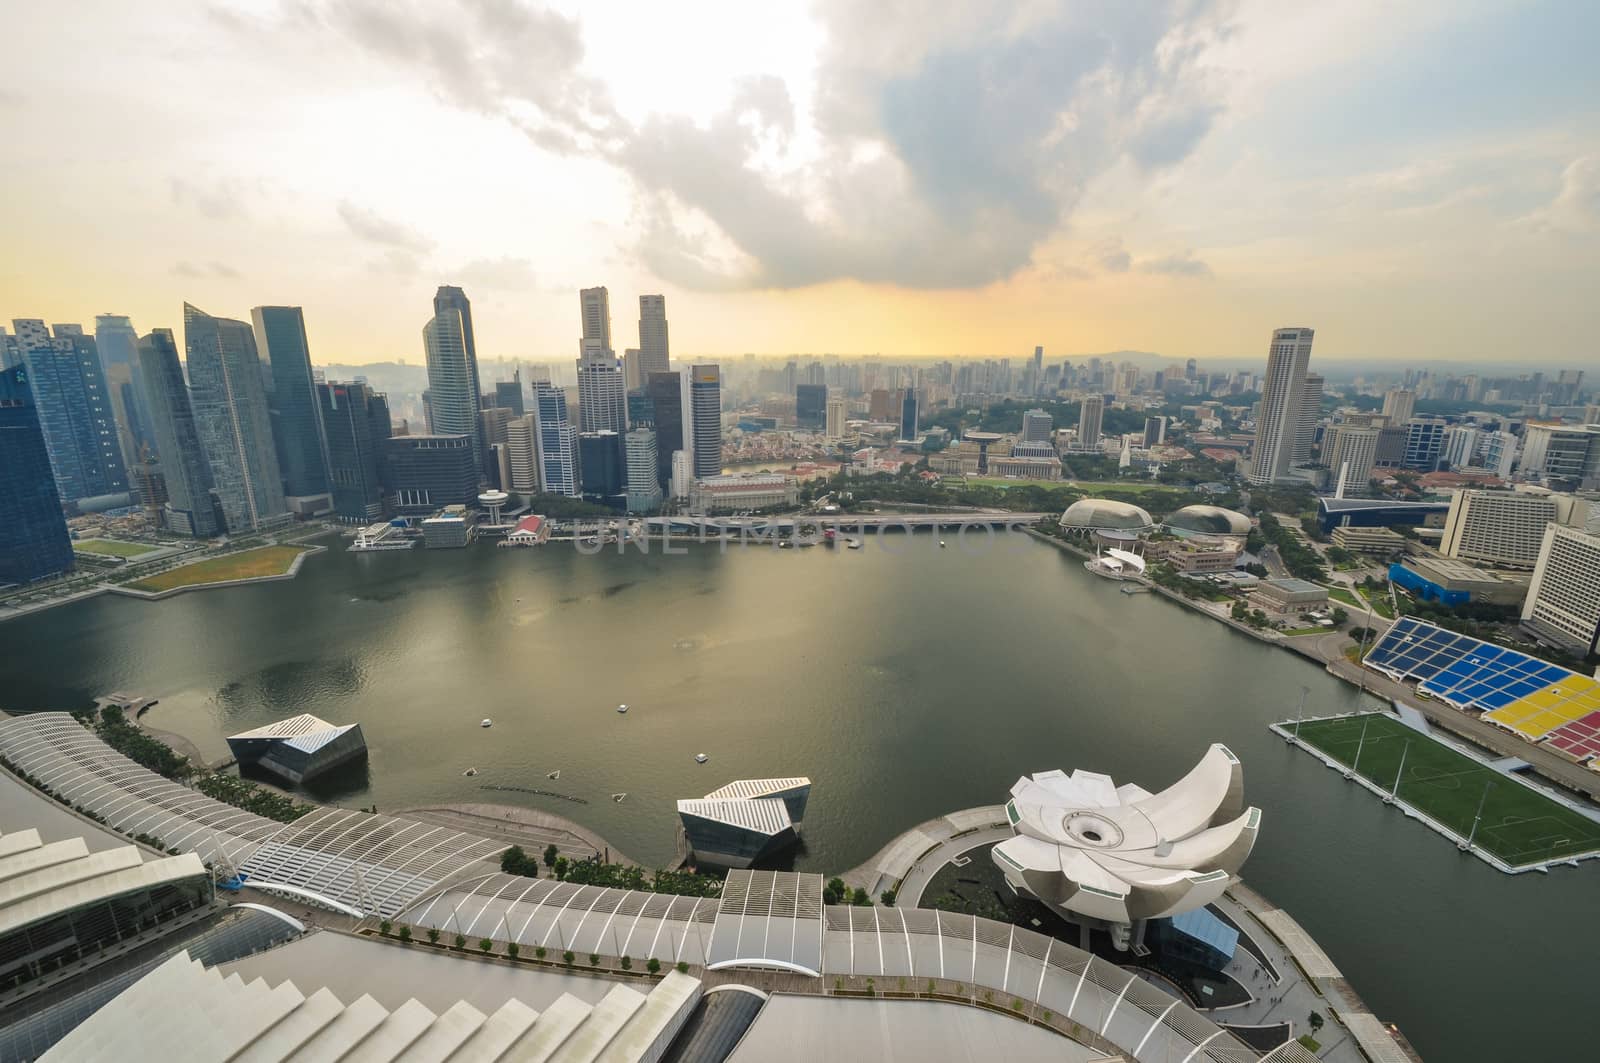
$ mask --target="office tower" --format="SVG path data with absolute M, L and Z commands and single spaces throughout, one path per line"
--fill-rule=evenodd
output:
M 481 435 L 481 393 L 470 304 L 461 287 L 440 286 L 434 300 L 434 315 L 422 330 L 429 386 L 426 395 L 428 428 L 434 434 L 467 436 L 479 469 L 486 468 L 486 447 Z
M 40 319 L 13 320 L 21 363 L 28 369 L 27 382 L 50 458 L 58 494 L 64 503 L 128 492 L 129 486 L 112 404 L 95 342 L 76 325 L 55 325 L 53 337 Z
M 900 429 L 900 441 L 917 441 L 919 437 L 918 402 L 916 388 L 907 388 L 901 404 Z
M 1508 478 L 1512 473 L 1519 451 L 1519 438 L 1506 430 L 1486 434 L 1482 442 L 1483 462 L 1484 468 L 1500 478 Z
M 580 343 L 580 353 L 590 350 L 603 350 L 610 353 L 613 349 L 611 338 L 608 289 L 601 287 L 582 289 L 580 293 L 580 306 L 582 322 L 582 333 Z
M 386 396 L 374 393 L 364 382 L 315 384 L 320 422 L 325 432 L 333 508 L 336 519 L 348 523 L 366 524 L 383 517 L 385 459 L 387 441 L 392 435 Z
M 1600 635 L 1600 537 L 1579 529 L 1551 523 L 1545 531 L 1522 614 L 1522 624 L 1541 638 L 1559 645 L 1580 657 L 1595 653 Z
M 251 326 L 238 320 L 214 317 L 184 303 L 185 348 L 192 409 L 228 534 L 239 535 L 289 519 L 271 426 L 264 376 Z
M 657 441 L 655 432 L 648 428 L 633 428 L 625 436 L 627 509 L 628 513 L 648 513 L 660 507 L 663 495 L 659 480 L 657 460 Z
M 1300 395 L 1300 411 L 1298 417 L 1298 428 L 1292 461 L 1296 464 L 1303 464 L 1311 460 L 1311 453 L 1316 440 L 1316 432 L 1320 418 L 1324 378 L 1318 374 L 1306 373 Z
M 1436 470 L 1443 452 L 1446 422 L 1438 418 L 1413 418 L 1404 425 L 1406 433 L 1406 447 L 1404 463 L 1407 468 L 1429 471 Z
M 639 388 L 630 390 L 627 395 L 627 415 L 629 427 L 654 427 L 655 415 L 653 403 L 642 383 Z
M 697 480 L 721 474 L 722 465 L 721 442 L 721 390 L 719 365 L 713 364 L 698 364 L 691 367 L 690 378 L 690 391 L 691 431 L 685 448 L 690 450 L 693 474 Z
M 1099 451 L 1104 409 L 1104 398 L 1099 395 L 1088 395 L 1080 403 L 1077 445 L 1077 449 L 1084 452 L 1095 453 Z
M 796 400 L 795 415 L 796 425 L 801 428 L 823 428 L 826 415 L 827 389 L 825 385 L 817 384 L 799 384 L 796 388 Z
M 202 442 L 173 334 L 169 329 L 157 329 L 139 340 L 138 354 L 145 398 L 166 496 L 162 509 L 164 527 L 173 532 L 208 539 L 223 531 L 217 520 L 211 489 L 212 478 L 209 461 Z
M 503 484 L 501 489 L 528 494 L 539 492 L 539 471 L 537 437 L 538 432 L 536 415 L 531 413 L 513 419 L 506 424 L 506 441 L 509 486 Z
M 29 383 L 29 370 L 23 365 L 0 370 L 0 453 L 5 457 L 0 463 L 0 584 L 25 584 L 63 574 L 73 567 L 73 551 L 40 420 Z
M 869 401 L 869 420 L 881 423 L 891 421 L 894 416 L 894 404 L 890 391 L 880 388 L 871 390 Z
M 1416 396 L 1415 391 L 1404 388 L 1392 390 L 1386 393 L 1381 413 L 1388 418 L 1390 425 L 1401 425 L 1413 418 L 1415 412 Z
M 1600 404 L 1590 404 L 1585 407 L 1583 418 L 1584 425 L 1593 425 L 1600 424 Z
M 483 408 L 480 414 L 480 432 L 483 444 L 487 448 L 506 444 L 506 426 L 515 414 L 508 408 L 496 407 Z
M 1053 428 L 1053 420 L 1050 414 L 1041 409 L 1033 409 L 1023 413 L 1020 440 L 1024 442 L 1043 442 L 1047 443 L 1051 440 Z
M 481 467 L 476 458 L 471 437 L 464 434 L 442 435 L 392 435 L 384 445 L 385 458 L 384 481 L 395 512 L 405 516 L 427 516 L 448 505 L 470 505 L 475 501 L 481 476 Z
M 688 498 L 693 479 L 693 470 L 690 456 L 684 449 L 672 452 L 671 460 L 670 488 L 675 501 L 683 501 Z
M 524 394 L 519 369 L 513 372 L 512 380 L 495 382 L 494 393 L 497 407 L 511 410 L 513 416 L 518 417 L 524 416 L 526 412 Z
M 1330 469 L 1332 480 L 1336 487 L 1342 486 L 1343 494 L 1367 492 L 1382 428 L 1369 425 L 1341 424 L 1330 427 L 1323 440 L 1322 463 Z
M 1146 448 L 1160 445 L 1164 443 L 1166 424 L 1165 418 L 1160 416 L 1151 416 L 1146 418 L 1144 427 L 1143 444 Z
M 294 512 L 307 515 L 323 510 L 332 503 L 328 478 L 328 463 L 302 310 L 293 306 L 262 306 L 251 309 L 256 345 L 270 366 L 268 398 L 272 432 L 288 507 Z
M 586 432 L 609 431 L 621 434 L 627 428 L 627 410 L 626 389 L 620 362 L 609 349 L 586 348 L 577 360 L 577 374 L 581 429 Z
M 797 387 L 801 384 L 816 386 L 824 386 L 826 382 L 826 368 L 821 361 L 811 361 L 805 368 L 802 379 L 797 379 Z
M 843 438 L 845 429 L 845 404 L 843 398 L 833 397 L 828 399 L 826 406 L 825 421 L 825 434 L 828 439 L 836 440 Z
M 664 373 L 669 371 L 669 349 L 668 326 L 663 295 L 640 295 L 639 339 L 640 373 L 644 379 L 653 373 Z
M 143 450 L 154 448 L 148 424 L 149 414 L 144 402 L 143 386 L 139 370 L 138 337 L 128 317 L 117 315 L 100 315 L 96 317 L 95 340 L 107 386 L 125 467 L 130 469 L 139 462 Z
M 1195 381 L 1197 377 L 1197 363 L 1196 359 L 1191 358 L 1186 361 L 1184 373 L 1185 379 L 1189 381 Z
M 1032 393 L 1038 393 L 1044 377 L 1043 368 L 1043 346 L 1036 346 L 1033 357 L 1031 369 L 1030 389 Z
M 1544 495 L 1505 491 L 1462 490 L 1455 493 L 1446 518 L 1439 551 L 1445 556 L 1497 566 L 1528 568 L 1537 561 L 1547 526 L 1553 524 L 1583 528 L 1589 512 L 1588 502 L 1570 495 Z
M 641 355 L 639 349 L 635 348 L 625 349 L 622 361 L 624 385 L 629 394 L 641 388 L 643 383 L 643 374 L 641 368 Z
M 1522 442 L 1521 472 L 1526 476 L 1557 481 L 1570 481 L 1582 489 L 1600 487 L 1600 426 L 1571 426 L 1531 423 L 1525 426 Z
M 1468 425 L 1453 425 L 1444 429 L 1444 440 L 1440 466 L 1454 470 L 1468 467 L 1478 450 L 1481 433 L 1478 428 Z
M 578 435 L 581 493 L 585 499 L 611 506 L 623 500 L 626 487 L 626 460 L 622 436 L 612 430 L 584 432 Z
M 692 424 L 689 408 L 689 393 L 683 374 L 678 372 L 654 372 L 647 375 L 646 388 L 653 409 L 657 446 L 658 477 L 661 487 L 666 490 L 672 471 L 672 456 L 675 452 L 688 449 L 690 445 L 685 429 Z
M 533 385 L 534 411 L 537 429 L 535 439 L 541 491 L 576 498 L 579 494 L 577 432 L 568 415 L 565 392 L 547 383 L 539 382 Z
M 1267 368 L 1261 394 L 1261 411 L 1258 417 L 1252 463 L 1246 476 L 1250 483 L 1267 484 L 1288 478 L 1300 436 L 1304 414 L 1303 393 L 1314 333 L 1311 328 L 1285 328 L 1274 331 L 1269 349 Z

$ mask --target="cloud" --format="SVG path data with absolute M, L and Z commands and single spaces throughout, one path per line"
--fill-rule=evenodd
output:
M 1119 240 L 1113 239 L 1099 242 L 1091 250 L 1091 254 L 1099 268 L 1108 273 L 1126 273 L 1132 266 L 1132 257 Z
M 536 286 L 536 278 L 530 260 L 508 256 L 490 259 L 478 259 L 467 263 L 452 273 L 455 282 L 466 288 L 514 291 L 532 291 Z
M 343 199 L 337 206 L 338 214 L 351 233 L 362 239 L 384 246 L 420 254 L 431 250 L 434 245 L 427 237 L 403 224 L 386 218 L 371 210 Z
M 1184 251 L 1158 258 L 1142 260 L 1137 263 L 1135 269 L 1146 273 L 1182 277 L 1212 277 L 1212 268 L 1206 263 L 1196 258 L 1191 250 Z
M 194 209 L 205 217 L 214 220 L 223 220 L 244 215 L 244 190 L 240 182 L 227 178 L 207 180 L 203 183 L 173 175 L 168 182 L 173 202 L 179 206 Z
M 1570 162 L 1563 170 L 1560 187 L 1554 199 L 1528 216 L 1525 220 L 1537 230 L 1573 233 L 1584 232 L 1600 227 L 1600 155 L 1585 155 Z
M 186 260 L 176 263 L 170 271 L 176 276 L 193 279 L 202 278 L 237 279 L 240 275 L 238 271 L 229 265 L 215 261 L 197 264 Z
M 865 5 L 832 0 L 818 10 L 827 41 L 817 63 L 815 103 L 802 113 L 783 80 L 764 75 L 741 81 L 725 109 L 705 120 L 656 113 L 635 124 L 621 117 L 602 82 L 585 71 L 581 29 L 574 19 L 503 0 L 480 0 L 445 11 L 430 4 L 345 0 L 322 8 L 292 7 L 302 27 L 335 33 L 364 53 L 421 78 L 438 98 L 454 106 L 507 120 L 543 149 L 608 160 L 631 177 L 652 221 L 634 252 L 665 280 L 694 288 L 794 288 L 845 278 L 919 288 L 971 288 L 1002 280 L 1030 263 L 1036 249 L 1069 220 L 1087 184 L 1127 159 L 1143 172 L 1172 166 L 1186 158 L 1209 130 L 1221 106 L 1202 57 L 1228 30 L 1222 0 L 1178 0 L 957 8 L 931 19 L 911 0 Z

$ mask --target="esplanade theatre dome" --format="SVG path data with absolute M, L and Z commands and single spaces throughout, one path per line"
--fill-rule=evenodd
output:
M 1248 535 L 1252 527 L 1250 519 L 1242 513 L 1217 506 L 1198 504 L 1183 507 L 1170 515 L 1165 522 L 1169 529 L 1180 532 L 1190 532 L 1211 535 L 1230 535 L 1241 536 Z
M 1151 530 L 1155 523 L 1148 511 L 1136 505 L 1102 498 L 1084 498 L 1070 505 L 1059 520 L 1060 526 L 1067 529 L 1091 531 L 1098 530 L 1115 530 L 1136 532 Z

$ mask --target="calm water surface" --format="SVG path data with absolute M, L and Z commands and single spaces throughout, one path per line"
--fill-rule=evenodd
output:
M 578 819 L 639 860 L 671 858 L 675 799 L 698 796 L 734 778 L 807 774 L 815 781 L 798 868 L 833 873 L 857 865 L 898 832 L 943 812 L 1001 801 L 1019 773 L 1083 766 L 1159 790 L 1187 770 L 1213 741 L 1225 742 L 1245 761 L 1247 798 L 1266 814 L 1246 878 L 1310 929 L 1381 1018 L 1397 1021 L 1429 1061 L 1596 1057 L 1582 1008 L 1600 951 L 1600 878 L 1595 867 L 1513 877 L 1496 872 L 1268 734 L 1266 724 L 1292 715 L 1299 687 L 1309 686 L 1311 711 L 1352 710 L 1359 694 L 1312 665 L 1150 595 L 1124 595 L 1066 555 L 1018 534 L 981 549 L 938 548 L 931 537 L 870 539 L 862 551 L 692 547 L 684 554 L 582 556 L 563 543 L 539 549 L 346 554 L 343 541 L 305 563 L 298 580 L 145 602 L 107 596 L 0 626 L 0 706 L 69 709 L 115 689 L 161 698 L 148 721 L 193 738 L 209 756 L 225 756 L 224 735 L 302 711 L 363 726 L 371 750 L 368 771 L 325 798 L 390 811 L 426 803 L 487 800 L 534 805 Z M 480 789 L 483 783 L 556 788 L 590 804 Z

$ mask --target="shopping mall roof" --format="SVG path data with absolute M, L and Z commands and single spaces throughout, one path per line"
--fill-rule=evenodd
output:
M 208 876 L 203 864 L 193 853 L 144 861 L 140 850 L 132 845 L 91 853 L 80 838 L 43 844 L 37 831 L 33 829 L 0 835 L 0 935 L 93 904 L 149 888 Z

